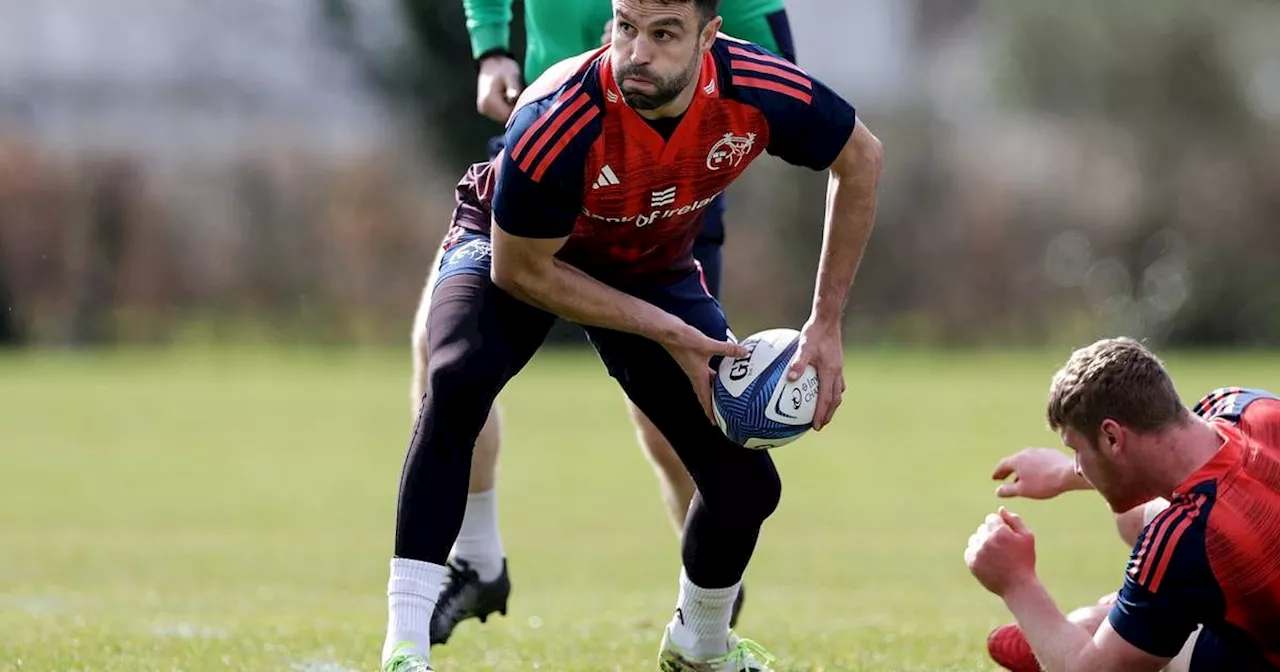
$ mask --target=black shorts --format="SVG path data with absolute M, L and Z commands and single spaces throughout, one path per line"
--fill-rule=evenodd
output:
M 718 300 L 713 296 L 704 257 L 718 276 L 720 257 L 720 246 L 702 246 L 698 270 L 674 283 L 629 291 L 633 295 L 677 316 L 714 339 L 725 340 L 729 333 L 726 319 Z M 470 275 L 489 276 L 492 262 L 492 244 L 488 235 L 467 231 L 459 236 L 441 256 L 436 285 L 456 275 Z M 611 373 L 615 375 L 621 371 L 617 349 L 620 340 L 625 341 L 636 337 L 587 326 L 585 331 Z

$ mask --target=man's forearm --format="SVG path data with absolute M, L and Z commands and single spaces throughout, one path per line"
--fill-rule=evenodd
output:
M 1061 611 L 1038 579 L 1011 590 L 1003 596 L 1006 605 L 1017 621 L 1042 667 L 1049 672 L 1063 672 L 1079 670 L 1083 655 L 1093 644 L 1091 635 L 1078 625 L 1071 623 Z
M 662 343 L 684 323 L 679 318 L 649 303 L 604 284 L 576 268 L 557 259 L 552 259 L 542 272 L 522 274 L 515 281 L 502 283 L 503 288 L 517 298 L 572 322 L 635 334 Z
M 866 134 L 866 138 L 854 146 L 855 153 L 841 165 L 832 169 L 828 185 L 822 250 L 818 269 L 812 310 L 814 318 L 822 322 L 838 323 L 843 313 L 850 289 L 874 225 L 877 193 L 881 164 L 879 142 L 860 125 L 854 132 Z

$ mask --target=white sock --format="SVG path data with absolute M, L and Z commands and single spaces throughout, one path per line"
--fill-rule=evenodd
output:
M 430 620 L 443 583 L 446 569 L 443 565 L 402 558 L 393 558 L 390 563 L 390 578 L 388 584 L 388 626 L 381 659 L 384 665 L 398 644 L 412 642 L 412 646 L 404 648 L 400 653 L 415 654 L 429 657 L 430 641 Z
M 453 547 L 453 557 L 466 561 L 475 570 L 482 581 L 488 582 L 497 579 L 503 568 L 504 553 L 498 529 L 496 498 L 496 489 L 491 489 L 485 492 L 469 494 L 464 515 L 462 526 Z
M 733 605 L 742 581 L 727 588 L 707 589 L 693 585 L 682 567 L 680 578 L 680 589 L 676 612 L 668 627 L 671 641 L 681 651 L 702 659 L 709 659 L 724 655 L 728 650 L 729 623 Z

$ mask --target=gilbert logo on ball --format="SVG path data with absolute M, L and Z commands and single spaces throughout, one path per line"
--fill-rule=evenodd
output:
M 811 429 L 818 393 L 818 376 L 813 366 L 808 366 L 801 377 L 794 382 L 786 380 L 786 372 L 798 348 L 799 332 L 793 329 L 779 328 L 756 333 L 740 342 L 750 352 L 747 356 L 735 359 L 725 358 L 721 361 L 713 388 L 713 407 L 718 425 L 729 439 L 747 448 L 770 449 L 790 443 Z

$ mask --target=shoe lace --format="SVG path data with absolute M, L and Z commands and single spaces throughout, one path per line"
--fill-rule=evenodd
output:
M 451 622 L 456 618 L 458 612 L 462 607 L 461 596 L 466 587 L 479 581 L 478 573 L 464 560 L 449 561 L 446 565 L 447 572 L 444 586 L 441 592 L 438 603 L 438 612 L 441 617 Z
M 763 664 L 769 664 L 775 662 L 776 658 L 761 645 L 752 640 L 743 638 L 738 640 L 734 648 L 729 654 L 728 659 L 745 670 L 747 666 L 758 663 Z

